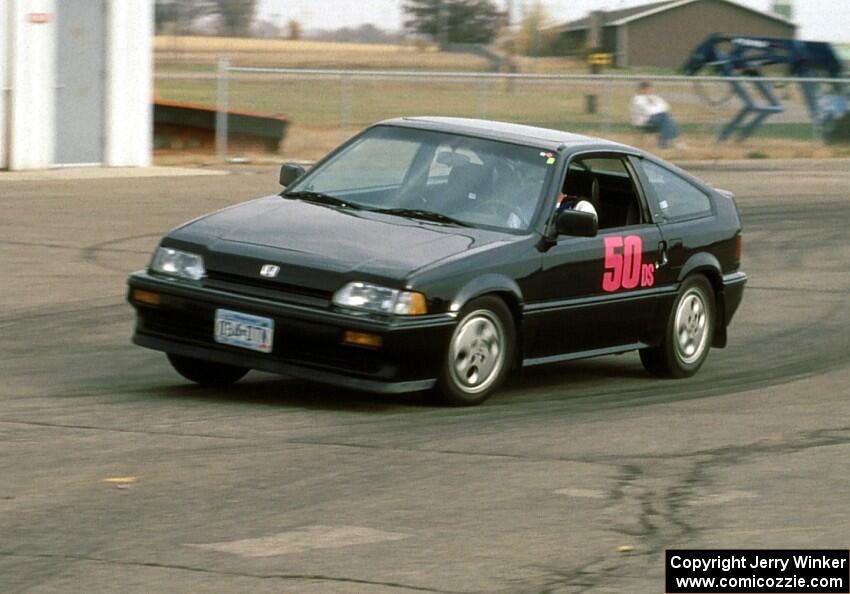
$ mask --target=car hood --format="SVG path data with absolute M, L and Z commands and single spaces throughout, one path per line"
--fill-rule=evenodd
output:
M 207 271 L 260 278 L 259 269 L 263 264 L 275 264 L 281 267 L 279 275 L 287 283 L 332 291 L 350 278 L 403 279 L 419 268 L 467 250 L 517 237 L 506 233 L 433 223 L 366 211 L 338 208 L 275 196 L 270 196 L 223 210 L 194 221 L 172 233 L 172 239 L 205 245 Z

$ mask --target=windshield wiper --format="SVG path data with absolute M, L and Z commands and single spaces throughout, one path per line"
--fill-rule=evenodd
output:
M 473 226 L 469 224 L 438 212 L 420 209 L 406 208 L 387 208 L 385 209 L 374 209 L 375 212 L 425 220 L 467 227 Z
M 297 191 L 293 192 L 284 193 L 283 196 L 289 198 L 301 199 L 317 203 L 353 209 L 363 209 L 361 205 L 344 200 L 321 192 L 309 191 Z

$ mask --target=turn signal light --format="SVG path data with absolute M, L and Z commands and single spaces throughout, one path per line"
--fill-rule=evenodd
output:
M 370 348 L 380 348 L 382 345 L 382 337 L 376 334 L 352 331 L 345 331 L 343 335 L 342 342 L 346 344 Z
M 156 306 L 160 305 L 161 301 L 159 293 L 138 289 L 134 289 L 132 292 L 132 300 L 137 303 L 139 303 Z
M 742 237 L 740 234 L 736 236 L 736 242 L 735 246 L 736 254 L 736 261 L 740 262 L 742 255 Z
M 416 292 L 410 292 L 410 304 L 408 312 L 408 315 L 422 315 L 427 314 L 427 302 L 424 294 Z

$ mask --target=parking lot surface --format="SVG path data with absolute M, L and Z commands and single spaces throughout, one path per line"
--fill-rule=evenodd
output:
M 697 377 L 676 382 L 646 376 L 635 353 L 527 370 L 480 408 L 432 408 L 423 396 L 373 396 L 255 372 L 228 390 L 210 390 L 189 384 L 172 371 L 162 354 L 131 346 L 132 312 L 124 300 L 126 274 L 145 265 L 162 232 L 196 215 L 277 190 L 274 168 L 232 168 L 230 175 L 25 181 L 0 178 L 0 580 L 1 592 L 506 592 L 661 592 L 664 548 L 848 548 L 850 542 L 850 234 L 850 162 L 838 161 L 690 163 L 692 172 L 737 194 L 745 223 L 743 267 L 751 277 L 725 349 L 713 351 Z

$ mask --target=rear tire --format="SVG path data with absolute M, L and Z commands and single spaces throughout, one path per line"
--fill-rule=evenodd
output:
M 170 353 L 167 354 L 168 359 L 174 369 L 185 378 L 206 387 L 222 387 L 231 385 L 246 375 L 250 369 L 187 357 Z
M 707 278 L 702 275 L 695 275 L 688 278 L 683 282 L 669 316 L 663 342 L 658 346 L 641 349 L 639 355 L 644 368 L 653 375 L 680 378 L 690 377 L 698 371 L 708 356 L 716 326 L 716 311 L 714 290 Z
M 515 334 L 514 320 L 505 302 L 496 297 L 486 296 L 472 301 L 462 309 L 458 322 L 447 347 L 442 370 L 434 393 L 440 403 L 450 406 L 470 406 L 479 404 L 489 398 L 504 380 L 509 372 L 513 358 Z

